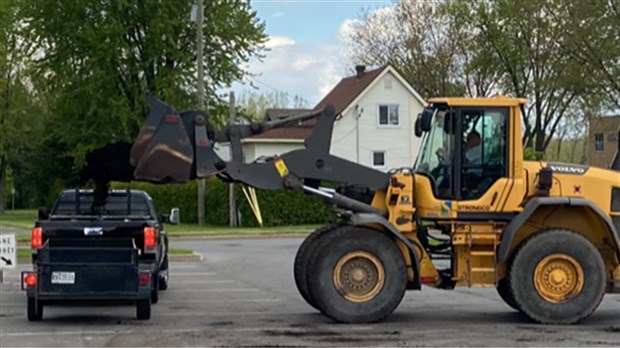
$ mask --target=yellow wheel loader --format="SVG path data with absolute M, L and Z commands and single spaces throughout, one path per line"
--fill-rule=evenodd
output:
M 224 180 L 243 183 L 261 189 L 283 189 L 300 190 L 323 198 L 337 210 L 342 221 L 318 229 L 301 244 L 294 262 L 294 279 L 301 295 L 310 305 L 336 321 L 351 323 L 377 322 L 390 315 L 399 304 L 406 290 L 420 290 L 423 285 L 451 290 L 457 287 L 494 287 L 507 304 L 538 323 L 569 324 L 578 322 L 593 313 L 606 293 L 620 293 L 620 173 L 587 166 L 523 160 L 521 109 L 526 100 L 500 97 L 490 99 L 448 98 L 431 99 L 416 121 L 415 133 L 423 139 L 415 165 L 381 172 L 330 154 L 330 143 L 335 116 L 333 107 L 280 121 L 230 126 L 221 130 L 214 129 L 202 111 L 178 112 L 174 108 L 152 97 L 153 109 L 130 152 L 134 179 L 156 182 L 185 182 L 195 178 L 215 175 Z M 312 134 L 305 142 L 305 147 L 258 163 L 243 163 L 240 139 L 275 127 L 313 117 L 318 119 Z M 218 142 L 229 142 L 233 150 L 232 161 L 222 161 L 212 147 Z M 337 183 L 338 189 L 323 188 L 323 182 Z

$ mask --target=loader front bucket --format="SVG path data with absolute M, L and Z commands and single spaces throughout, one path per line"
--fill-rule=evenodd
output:
M 149 95 L 152 106 L 151 111 L 132 147 L 130 157 L 130 162 L 135 168 L 134 175 L 135 179 L 157 182 L 186 182 L 192 179 L 192 167 L 194 160 L 194 150 L 186 129 L 178 112 L 171 106 Z

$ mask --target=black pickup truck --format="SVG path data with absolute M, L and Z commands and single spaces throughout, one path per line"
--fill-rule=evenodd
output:
M 160 291 L 168 288 L 168 238 L 162 223 L 178 223 L 179 211 L 175 207 L 168 216 L 158 214 L 152 199 L 146 192 L 134 190 L 111 190 L 103 193 L 77 189 L 62 191 L 49 214 L 43 209 L 39 209 L 39 217 L 32 231 L 31 239 L 33 271 L 22 272 L 22 287 L 27 293 L 27 316 L 30 321 L 42 320 L 44 306 L 58 304 L 72 304 L 87 305 L 114 302 L 136 305 L 138 319 L 149 319 L 151 314 L 151 303 L 157 303 Z

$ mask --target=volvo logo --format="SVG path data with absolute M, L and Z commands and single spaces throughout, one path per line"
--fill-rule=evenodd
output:
M 584 166 L 571 165 L 561 164 L 548 164 L 548 167 L 555 173 L 564 174 L 581 175 L 585 173 L 588 169 L 590 167 Z

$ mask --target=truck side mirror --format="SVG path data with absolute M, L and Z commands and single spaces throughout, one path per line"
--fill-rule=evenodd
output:
M 431 125 L 432 117 L 433 113 L 431 109 L 424 109 L 422 113 L 420 118 L 421 122 L 420 127 L 422 131 L 428 131 L 431 129 Z
M 38 220 L 45 220 L 49 219 L 49 214 L 46 207 L 42 206 L 38 208 Z
M 169 222 L 172 224 L 179 224 L 180 222 L 180 212 L 179 208 L 172 208 L 170 214 L 169 218 Z
M 414 133 L 416 137 L 421 137 L 423 133 L 421 126 L 421 115 L 423 114 L 418 114 L 417 118 L 415 122 L 414 129 Z

